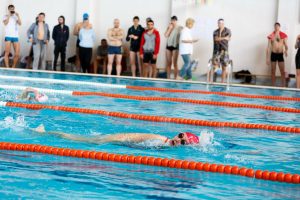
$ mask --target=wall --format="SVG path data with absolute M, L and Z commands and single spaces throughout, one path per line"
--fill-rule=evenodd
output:
M 160 66 L 164 66 L 165 58 L 164 54 L 165 44 L 165 40 L 163 36 L 166 27 L 167 27 L 170 14 L 170 10 L 171 0 L 154 0 L 150 1 L 132 0 L 64 0 L 41 1 L 37 0 L 1 0 L 0 14 L 3 12 L 2 17 L 7 10 L 7 6 L 10 4 L 14 4 L 22 19 L 22 25 L 20 28 L 21 55 L 27 55 L 30 45 L 27 41 L 26 32 L 29 27 L 34 21 L 36 15 L 41 12 L 46 12 L 46 22 L 49 24 L 51 31 L 57 23 L 57 17 L 63 14 L 66 18 L 66 22 L 70 27 L 72 33 L 74 24 L 82 20 L 82 14 L 86 12 L 90 13 L 90 20 L 94 27 L 97 37 L 97 43 L 95 43 L 95 47 L 99 44 L 101 39 L 106 37 L 107 30 L 113 26 L 113 19 L 118 18 L 121 20 L 121 27 L 125 30 L 126 34 L 128 29 L 132 24 L 132 18 L 136 15 L 140 16 L 142 25 L 145 26 L 145 19 L 150 16 L 154 19 L 156 28 L 160 31 L 162 38 L 161 50 L 162 54 L 159 56 L 158 63 Z M 75 48 L 76 38 L 71 34 L 71 39 L 68 45 L 68 56 L 75 54 Z M 53 42 L 52 40 L 48 48 L 48 60 L 51 60 L 53 56 Z M 3 41 L 4 33 L 2 33 L 2 38 L 1 42 Z M 116 5 L 112 10 L 112 5 Z M 0 44 L 2 48 L 4 44 Z
M 195 36 L 201 40 L 195 46 L 195 58 L 199 59 L 200 65 L 198 70 L 201 74 L 206 72 L 207 61 L 211 58 L 213 45 L 212 37 L 212 33 L 216 26 L 217 19 L 221 17 L 225 19 L 225 23 L 232 31 L 233 35 L 230 44 L 230 55 L 234 62 L 235 71 L 248 68 L 252 72 L 258 74 L 269 74 L 270 69 L 265 63 L 265 51 L 267 44 L 266 36 L 273 30 L 273 23 L 278 20 L 283 24 L 283 30 L 287 32 L 289 36 L 289 56 L 287 59 L 287 71 L 293 73 L 295 68 L 294 59 L 295 51 L 293 48 L 296 36 L 300 34 L 299 11 L 300 9 L 299 0 L 210 0 L 208 4 L 204 5 L 195 5 L 194 0 L 153 0 L 149 1 L 143 0 L 45 0 L 1 0 L 0 13 L 1 18 L 7 11 L 7 6 L 11 3 L 15 5 L 22 18 L 23 24 L 20 28 L 21 54 L 26 55 L 30 46 L 26 37 L 26 31 L 34 20 L 35 16 L 40 12 L 46 12 L 46 20 L 52 30 L 53 26 L 57 24 L 57 17 L 62 14 L 66 17 L 67 23 L 70 27 L 72 32 L 75 23 L 81 21 L 83 12 L 89 12 L 97 35 L 97 42 L 94 47 L 99 43 L 100 39 L 106 37 L 107 29 L 112 27 L 114 17 L 121 19 L 121 25 L 126 31 L 132 22 L 132 17 L 136 15 L 140 16 L 142 25 L 145 25 L 145 19 L 150 16 L 154 19 L 156 28 L 160 31 L 162 40 L 161 51 L 158 60 L 158 64 L 161 68 L 165 66 L 165 46 L 166 42 L 163 36 L 169 21 L 170 16 L 174 14 L 179 17 L 179 23 L 183 25 L 186 18 L 191 17 L 195 18 L 197 22 L 194 32 Z M 68 45 L 68 56 L 75 54 L 75 46 L 76 38 L 73 35 Z M 48 58 L 52 60 L 53 52 L 53 41 L 48 47 Z M 0 29 L 1 39 L 0 46 L 2 52 L 4 43 L 3 24 Z M 182 62 L 180 57 L 179 61 Z

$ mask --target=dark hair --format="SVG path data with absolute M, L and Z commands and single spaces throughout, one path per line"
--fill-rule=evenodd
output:
M 150 18 L 147 22 L 147 25 L 149 23 L 153 23 L 154 25 L 154 21 L 151 19 Z
M 141 19 L 137 16 L 136 16 L 132 19 L 135 20 L 139 20 Z
M 280 28 L 281 24 L 278 22 L 277 22 L 273 25 L 275 26 L 279 26 Z
M 101 39 L 101 42 L 107 42 L 107 40 L 105 39 Z
M 63 15 L 59 16 L 58 20 L 60 18 L 64 19 L 63 20 L 63 24 L 65 24 L 65 18 Z
M 15 8 L 15 6 L 11 4 L 11 5 L 8 6 L 8 9 L 13 8 Z
M 42 12 L 38 14 L 38 16 L 43 15 L 45 18 L 45 13 Z
M 174 20 L 178 21 L 178 20 L 177 16 L 173 16 L 172 15 L 171 20 Z
M 225 19 L 221 18 L 217 20 L 219 21 L 217 22 L 224 21 L 224 20 Z

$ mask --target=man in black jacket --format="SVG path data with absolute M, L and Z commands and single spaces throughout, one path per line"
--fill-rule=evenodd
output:
M 61 71 L 65 71 L 65 66 L 66 52 L 66 48 L 69 37 L 69 27 L 65 25 L 65 20 L 64 16 L 60 16 L 58 19 L 58 23 L 60 23 L 54 27 L 52 37 L 55 43 L 54 56 L 55 56 L 54 61 L 54 71 L 56 71 L 57 60 L 60 53 L 61 57 Z

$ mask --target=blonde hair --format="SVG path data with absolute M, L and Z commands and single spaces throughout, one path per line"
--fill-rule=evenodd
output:
M 195 21 L 194 19 L 190 18 L 189 17 L 186 21 L 186 26 L 193 25 L 194 25 Z

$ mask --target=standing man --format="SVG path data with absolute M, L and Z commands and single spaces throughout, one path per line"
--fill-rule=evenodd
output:
M 140 51 L 140 55 L 143 60 L 143 77 L 147 77 L 156 78 L 157 71 L 156 66 L 157 57 L 159 52 L 160 46 L 160 35 L 158 31 L 154 28 L 154 21 L 151 19 L 147 21 L 147 30 L 145 30 L 142 36 L 141 40 Z M 151 66 L 151 70 L 150 71 L 153 73 L 149 73 L 149 64 Z
M 296 82 L 297 88 L 300 88 L 300 35 L 298 35 L 297 38 L 295 45 L 295 49 L 297 49 L 297 53 L 295 58 L 296 66 Z
M 4 16 L 3 21 L 3 22 L 5 26 L 5 54 L 4 59 L 5 63 L 5 67 L 9 68 L 9 56 L 12 43 L 15 52 L 13 62 L 12 68 L 15 68 L 18 62 L 20 55 L 20 48 L 19 37 L 18 28 L 21 24 L 21 20 L 19 15 L 16 11 L 15 13 L 15 9 L 14 5 L 9 5 L 8 8 L 8 14 Z
M 29 40 L 33 45 L 33 52 L 34 56 L 33 67 L 34 70 L 38 70 L 39 66 L 42 70 L 46 70 L 46 48 L 49 42 L 50 38 L 50 33 L 48 24 L 45 23 L 45 13 L 41 13 L 38 15 L 38 19 L 36 23 L 33 23 L 27 32 L 27 37 L 28 35 Z
M 272 86 L 275 86 L 276 80 L 276 68 L 277 62 L 279 67 L 281 75 L 281 87 L 285 87 L 286 83 L 285 76 L 284 53 L 286 57 L 288 56 L 287 35 L 284 33 L 280 31 L 281 26 L 280 23 L 276 22 L 274 26 L 274 30 L 268 37 L 268 41 L 267 56 L 266 61 L 267 59 L 267 64 L 269 67 L 271 63 L 271 72 Z
M 182 27 L 177 25 L 178 18 L 176 17 L 178 16 L 173 16 L 171 19 L 171 21 L 165 33 L 165 37 L 167 38 L 166 57 L 167 63 L 167 77 L 169 80 L 171 75 L 171 71 L 172 63 L 174 66 L 174 79 L 177 79 L 178 71 L 178 61 L 179 49 L 179 45 L 180 33 L 183 28 Z
M 221 81 L 223 84 L 226 79 L 227 73 L 226 67 L 228 66 L 230 60 L 229 57 L 229 42 L 231 38 L 231 30 L 225 27 L 224 23 L 224 19 L 219 19 L 218 22 L 218 29 L 214 31 L 213 35 L 214 41 L 213 58 L 212 58 L 214 67 L 218 67 L 221 66 L 222 68 L 222 74 Z M 214 73 L 214 69 L 213 71 L 212 69 L 210 73 Z
M 79 33 L 80 31 L 83 26 L 83 22 L 88 20 L 89 19 L 89 15 L 88 13 L 84 13 L 83 16 L 83 21 L 76 24 L 73 31 L 73 35 L 77 37 L 76 46 L 76 64 L 77 72 L 81 72 L 81 67 L 79 55 L 79 42 L 80 44 Z M 89 29 L 93 29 L 92 24 L 89 23 L 88 26 Z
M 122 46 L 124 35 L 124 30 L 120 28 L 120 23 L 119 19 L 115 19 L 114 22 L 114 27 L 108 30 L 108 35 L 107 33 L 108 39 L 108 46 L 109 44 L 108 51 L 108 66 L 107 64 L 108 75 L 111 75 L 113 62 L 116 56 L 116 64 L 117 72 L 117 76 L 120 76 L 121 74 L 122 66 L 121 68 L 122 54 Z
M 144 31 L 144 29 L 139 23 L 140 20 L 138 16 L 135 16 L 133 19 L 133 26 L 128 29 L 128 33 L 126 39 L 128 41 L 130 41 L 130 59 L 132 75 L 134 78 L 136 75 L 136 61 L 137 59 L 138 63 L 140 75 L 142 75 L 141 64 L 139 56 L 140 44 L 142 35 Z
M 64 16 L 60 16 L 58 19 L 58 22 L 59 24 L 55 26 L 53 30 L 52 37 L 54 41 L 55 45 L 54 54 L 54 71 L 56 71 L 57 62 L 59 54 L 60 54 L 61 58 L 61 71 L 65 71 L 65 66 L 66 52 L 66 48 L 69 37 L 69 27 L 65 25 L 65 18 Z

